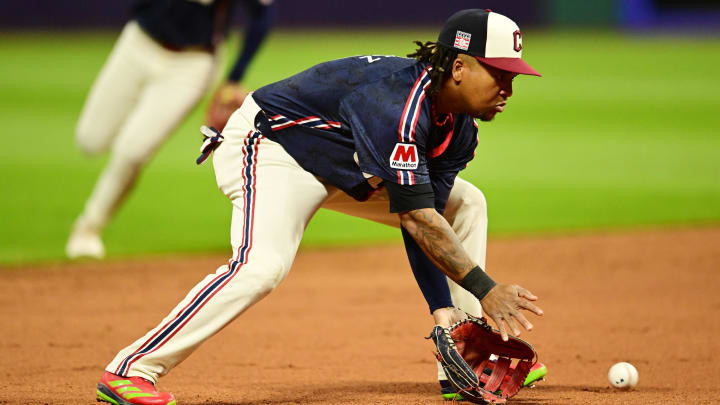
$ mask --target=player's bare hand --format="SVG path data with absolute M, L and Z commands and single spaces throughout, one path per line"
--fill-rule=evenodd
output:
M 508 329 L 516 336 L 520 335 L 521 331 L 520 326 L 526 330 L 531 331 L 533 326 L 520 310 L 525 310 L 531 312 L 537 315 L 542 315 L 544 311 L 531 302 L 539 299 L 528 290 L 518 285 L 500 284 L 496 284 L 481 301 L 484 313 L 493 320 L 501 334 L 503 340 L 508 341 Z
M 457 308 L 451 307 L 446 307 L 437 309 L 432 313 L 436 325 L 443 326 L 441 327 L 447 328 L 456 323 L 463 320 L 468 318 L 467 314 L 463 311 Z

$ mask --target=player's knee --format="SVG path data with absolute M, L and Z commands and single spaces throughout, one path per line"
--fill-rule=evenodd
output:
M 106 151 L 109 145 L 108 139 L 111 138 L 110 134 L 106 133 L 108 131 L 102 129 L 96 128 L 86 121 L 81 120 L 76 127 L 76 141 L 81 150 L 88 155 L 97 155 Z
M 269 260 L 268 265 L 267 278 L 266 276 L 264 286 L 268 292 L 274 289 L 284 280 L 288 273 L 290 266 L 285 263 L 280 257 L 274 257 Z
M 117 144 L 113 146 L 112 155 L 113 160 L 120 162 L 127 167 L 137 170 L 141 169 L 150 158 L 152 152 L 145 147 L 144 145 L 140 144 L 130 146 L 121 144 Z
M 263 295 L 270 293 L 273 290 L 283 281 L 287 274 L 290 266 L 285 264 L 283 260 L 279 257 L 268 257 L 264 256 L 262 266 L 255 267 L 252 272 L 258 294 Z
M 484 193 L 480 189 L 473 187 L 469 191 L 465 197 L 465 204 L 482 213 L 487 213 L 487 202 Z
M 465 188 L 462 194 L 461 203 L 458 209 L 458 214 L 462 213 L 465 215 L 470 215 L 476 217 L 487 217 L 487 202 L 485 197 L 481 190 L 473 186 Z

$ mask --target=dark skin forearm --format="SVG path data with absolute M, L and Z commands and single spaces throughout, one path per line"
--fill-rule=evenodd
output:
M 432 208 L 425 208 L 411 211 L 400 214 L 401 224 L 417 243 L 432 262 L 454 281 L 460 282 L 475 265 L 463 247 L 460 241 L 444 217 Z
M 446 220 L 434 209 L 426 208 L 411 211 L 400 214 L 401 224 L 414 239 L 432 262 L 444 273 L 454 281 L 459 283 L 475 265 L 461 244 L 460 240 Z M 489 291 L 481 301 L 484 311 L 497 325 L 503 340 L 508 340 L 508 329 L 505 323 L 516 336 L 520 334 L 520 326 L 530 331 L 533 326 L 520 311 L 526 310 L 542 316 L 543 311 L 531 302 L 538 299 L 531 292 L 517 285 L 498 284 Z M 433 313 L 436 323 L 444 326 L 457 320 L 457 315 L 449 308 L 442 308 Z

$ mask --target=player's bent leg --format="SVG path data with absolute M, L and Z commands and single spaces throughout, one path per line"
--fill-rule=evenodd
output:
M 124 28 L 111 53 L 89 92 L 76 126 L 76 140 L 79 147 L 87 154 L 95 155 L 106 151 L 133 109 L 141 91 L 143 83 L 150 77 L 151 62 L 157 58 L 156 51 L 146 43 L 153 41 L 134 22 L 130 22 Z
M 100 236 L 103 229 L 134 186 L 142 169 L 162 144 L 201 98 L 210 82 L 214 69 L 214 56 L 200 52 L 184 52 L 176 54 L 164 55 L 163 61 L 169 65 L 162 71 L 163 77 L 154 80 L 144 88 L 132 112 L 119 130 L 119 134 L 114 142 L 110 159 L 100 176 L 81 214 L 76 221 L 66 247 L 66 253 L 71 258 L 84 256 L 95 257 L 103 257 L 104 249 Z M 153 43 L 147 46 L 159 48 L 158 52 L 170 52 Z
M 470 183 L 458 177 L 450 194 L 444 215 L 462 242 L 464 247 L 470 256 L 481 268 L 485 268 L 487 241 L 487 205 L 485 197 L 479 189 Z M 384 189 L 380 189 L 366 201 L 360 203 L 338 190 L 331 194 L 321 207 L 396 227 L 400 226 L 398 216 L 389 212 L 387 193 Z M 456 306 L 475 316 L 481 316 L 481 307 L 479 301 L 470 293 L 452 281 L 448 279 L 452 299 Z
M 487 227 L 488 221 L 486 200 L 484 194 L 475 186 L 457 176 L 454 185 L 449 196 L 444 215 L 473 261 L 477 263 L 481 268 L 485 269 L 487 242 Z M 476 297 L 449 278 L 447 278 L 453 304 L 464 311 L 474 316 L 482 317 L 482 308 L 480 302 Z M 438 362 L 438 379 L 440 383 L 442 398 L 449 400 L 462 400 L 461 396 L 455 393 L 454 388 L 449 384 L 442 368 Z
M 214 57 L 209 54 L 193 51 L 191 55 L 172 55 L 175 62 L 173 69 L 169 67 L 161 72 L 166 76 L 147 85 L 137 103 L 136 107 L 123 126 L 113 145 L 111 158 L 87 204 L 85 215 L 88 221 L 97 226 L 103 226 L 134 185 L 142 168 L 171 134 L 188 113 L 200 100 L 210 81 L 214 68 Z
M 488 219 L 487 210 L 487 201 L 481 190 L 464 179 L 457 177 L 448 199 L 444 215 L 461 241 L 471 257 L 479 265 L 484 268 L 486 260 Z
M 486 199 L 482 192 L 472 184 L 457 177 L 448 201 L 444 215 L 462 242 L 464 247 L 470 256 L 481 268 L 485 268 L 487 242 L 487 227 L 488 221 Z M 399 221 L 397 215 L 389 213 L 387 197 L 385 190 L 380 190 L 367 201 L 360 203 L 352 199 L 343 193 L 338 192 L 328 198 L 322 207 L 392 226 L 399 227 Z M 480 303 L 475 296 L 448 278 L 448 283 L 454 305 L 459 308 L 475 316 L 482 317 L 482 309 Z M 438 379 L 441 384 L 441 393 L 445 399 L 461 399 L 447 382 L 446 376 L 438 362 Z
M 224 132 L 225 140 L 216 151 L 213 159 L 219 188 L 233 201 L 233 216 L 231 230 L 233 257 L 229 264 L 221 267 L 196 285 L 159 325 L 117 355 L 105 370 L 117 375 L 143 377 L 153 382 L 191 354 L 198 346 L 275 288 L 288 273 L 304 230 L 311 217 L 328 194 L 325 186 L 299 166 L 278 144 L 263 137 L 236 117 L 235 123 L 232 118 Z
M 364 219 L 398 228 L 400 227 L 400 222 L 398 214 L 389 213 L 389 199 L 386 188 L 382 188 L 378 190 L 366 201 L 360 202 L 338 189 L 334 188 L 331 193 L 323 204 L 322 208 L 331 210 Z
M 470 183 L 458 177 L 450 194 L 444 215 L 462 242 L 464 247 L 473 260 L 484 269 L 486 265 L 487 237 L 488 216 L 487 211 L 487 202 L 483 192 Z M 449 279 L 448 281 L 454 305 L 478 317 L 482 315 L 480 302 L 471 294 Z M 542 363 L 536 363 L 531 369 L 523 385 L 529 386 L 540 380 L 544 379 L 547 373 L 547 367 Z M 441 393 L 444 399 L 462 400 L 461 395 L 455 393 L 454 388 L 448 384 L 443 382 L 446 378 L 440 366 L 438 366 L 438 377 L 441 387 Z M 490 363 L 485 371 L 487 374 L 491 373 L 493 363 Z
M 470 256 L 481 268 L 485 268 L 487 242 L 487 204 L 483 193 L 472 184 L 458 177 L 450 194 L 444 215 L 462 242 L 464 247 Z M 366 202 L 357 202 L 345 194 L 338 191 L 334 193 L 324 202 L 323 207 L 329 209 L 396 227 L 400 227 L 397 215 L 389 213 L 388 200 L 385 189 L 380 189 Z M 448 278 L 452 301 L 455 306 L 475 316 L 482 317 L 482 309 L 480 303 L 475 296 Z M 437 374 L 441 385 L 442 398 L 458 400 L 462 399 L 449 384 L 439 362 Z
M 477 187 L 461 178 L 457 177 L 448 199 L 444 215 L 461 241 L 470 258 L 482 268 L 485 269 L 486 262 L 488 218 L 487 213 L 487 203 L 484 195 Z M 468 313 L 478 317 L 482 315 L 480 302 L 469 292 L 448 278 L 448 283 L 454 305 Z
M 192 353 L 205 340 L 219 331 L 231 321 L 264 296 L 274 287 L 285 271 L 281 263 L 266 262 L 249 264 L 254 260 L 258 262 L 259 255 L 254 252 L 243 258 L 248 262 L 233 260 L 230 265 L 223 265 L 214 273 L 207 276 L 191 290 L 183 300 L 153 329 L 132 344 L 121 350 L 105 369 L 109 372 L 124 377 L 142 377 L 154 383 Z

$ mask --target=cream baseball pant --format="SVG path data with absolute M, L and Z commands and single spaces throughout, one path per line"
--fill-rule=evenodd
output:
M 99 178 L 80 218 L 84 226 L 101 230 L 134 184 L 141 169 L 159 147 L 199 101 L 209 86 L 215 73 L 216 59 L 214 55 L 204 51 L 171 51 L 162 47 L 144 32 L 135 21 L 131 21 L 125 26 L 112 51 L 88 95 L 76 128 L 76 140 L 81 149 L 88 154 L 95 155 L 111 150 L 110 159 Z
M 389 213 L 387 196 L 379 193 L 368 202 L 357 202 L 335 188 L 325 185 L 314 176 L 300 167 L 281 145 L 264 137 L 253 128 L 255 117 L 259 110 L 252 97 L 248 96 L 240 109 L 233 114 L 223 132 L 225 139 L 214 153 L 213 160 L 217 183 L 221 191 L 233 202 L 231 233 L 233 256 L 228 265 L 224 265 L 198 283 L 158 326 L 126 348 L 122 349 L 107 367 L 106 371 L 125 376 L 137 376 L 155 381 L 191 354 L 199 345 L 273 290 L 288 274 L 306 226 L 318 208 L 325 208 L 399 227 L 398 215 Z M 469 183 L 458 178 L 451 192 L 445 215 L 474 261 L 485 268 L 487 218 L 485 198 L 481 192 Z M 469 293 L 448 279 L 454 304 L 464 310 L 478 316 L 481 312 L 480 303 Z

